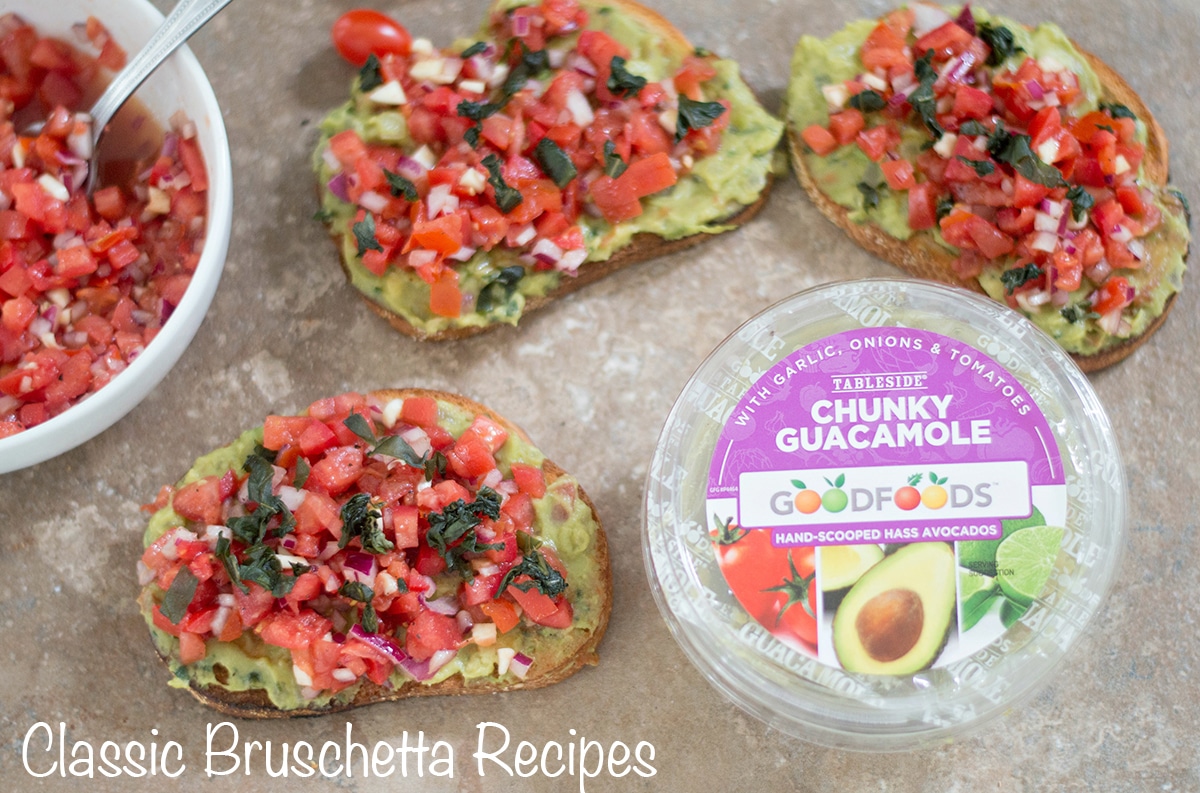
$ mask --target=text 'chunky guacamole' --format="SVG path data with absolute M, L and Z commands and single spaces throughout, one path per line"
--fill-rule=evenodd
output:
M 953 261 L 953 277 L 977 282 L 992 297 L 1022 311 L 1073 354 L 1091 356 L 1146 332 L 1180 289 L 1190 237 L 1183 200 L 1147 176 L 1143 162 L 1162 153 L 1147 150 L 1147 122 L 1125 106 L 1108 100 L 1107 88 L 1087 57 L 1053 24 L 1029 29 L 971 7 L 949 10 L 916 3 L 875 20 L 857 21 L 824 41 L 804 36 L 794 52 L 788 99 L 790 123 L 799 141 L 798 153 L 817 190 L 845 209 L 851 221 L 873 225 L 900 241 L 928 238 Z
M 760 198 L 767 185 L 782 124 L 763 110 L 731 62 L 694 49 L 643 10 L 577 0 L 548 0 L 540 5 L 498 3 L 483 34 L 438 52 L 425 40 L 414 41 L 408 51 L 370 57 L 355 80 L 350 101 L 326 117 L 314 161 L 322 191 L 322 213 L 340 247 L 352 283 L 369 298 L 428 336 L 449 329 L 517 322 L 529 298 L 547 295 L 590 263 L 607 260 L 642 232 L 667 240 L 728 230 L 727 221 Z

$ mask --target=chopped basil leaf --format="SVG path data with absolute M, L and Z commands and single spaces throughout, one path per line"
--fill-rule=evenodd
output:
M 343 524 L 339 541 L 339 548 L 345 548 L 352 538 L 359 538 L 363 550 L 370 553 L 385 553 L 394 549 L 394 543 L 387 539 L 382 530 L 382 512 L 379 506 L 373 502 L 370 495 L 366 493 L 358 493 L 350 498 L 341 508 L 340 514 Z
M 525 85 L 527 81 L 549 68 L 549 58 L 546 50 L 530 51 L 523 42 L 519 42 L 523 52 L 520 60 L 517 65 L 512 68 L 501 89 L 504 96 L 509 97 L 521 90 Z
M 368 249 L 383 252 L 383 248 L 378 241 L 375 234 L 376 226 L 373 214 L 366 212 L 363 220 L 354 224 L 352 228 L 357 247 L 357 255 L 361 257 Z
M 270 521 L 276 514 L 282 517 L 275 531 L 276 536 L 282 536 L 294 529 L 295 521 L 290 511 L 280 498 L 273 493 L 274 468 L 268 460 L 257 454 L 251 454 L 246 459 L 242 467 L 250 473 L 247 482 L 247 499 L 255 504 L 254 510 L 248 514 L 235 517 L 228 520 L 227 524 L 234 536 L 248 545 L 253 545 L 261 542 L 265 535 Z
M 577 175 L 577 169 L 569 156 L 552 140 L 548 137 L 543 137 L 536 146 L 534 152 L 537 159 L 543 169 L 560 189 L 565 188 Z
M 339 589 L 338 594 L 355 601 L 362 603 L 370 603 L 374 596 L 373 590 L 365 584 L 357 581 L 345 581 Z
M 972 136 L 989 135 L 990 131 L 981 122 L 971 119 L 960 125 L 959 133 L 965 135 Z
M 1064 320 L 1073 324 L 1078 322 L 1088 317 L 1090 313 L 1089 306 L 1085 303 L 1079 303 L 1081 304 L 1069 305 L 1061 309 L 1060 313 Z
M 186 565 L 180 567 L 165 595 L 160 608 L 161 613 L 174 625 L 178 625 L 185 615 L 186 611 L 194 596 L 199 581 Z
M 944 134 L 944 130 L 936 119 L 936 98 L 934 94 L 933 86 L 937 79 L 937 74 L 931 64 L 933 51 L 929 50 L 920 59 L 915 62 L 915 73 L 920 83 L 919 87 L 909 94 L 908 100 L 913 109 L 918 113 L 929 132 L 939 139 Z
M 373 634 L 378 632 L 378 618 L 371 602 L 369 602 L 364 605 L 361 616 L 360 623 L 360 627 L 367 632 Z
M 863 112 L 871 112 L 883 109 L 887 104 L 880 93 L 871 89 L 867 89 L 849 98 L 848 105 Z
M 497 592 L 502 594 L 509 585 L 526 592 L 535 588 L 540 592 L 550 597 L 556 597 L 566 590 L 567 584 L 565 577 L 550 565 L 539 551 L 532 550 L 523 556 L 522 561 L 509 569 L 500 582 Z M 514 583 L 514 579 L 522 575 L 529 576 L 529 581 Z
M 936 210 L 936 216 L 939 221 L 943 218 L 950 214 L 953 210 L 955 203 L 952 197 L 948 195 L 944 195 L 938 199 Z
M 426 536 L 428 544 L 441 555 L 449 568 L 470 578 L 473 572 L 465 554 L 501 548 L 502 544 L 479 544 L 475 530 L 482 522 L 484 516 L 494 519 L 499 517 L 500 495 L 484 485 L 475 495 L 475 499 L 471 504 L 460 499 L 448 505 L 440 512 L 431 512 L 428 517 L 429 526 Z
M 309 570 L 307 566 L 297 565 L 292 568 L 293 575 L 284 575 L 281 563 L 276 552 L 266 545 L 260 543 L 249 548 L 246 553 L 247 562 L 239 565 L 240 579 L 256 582 L 272 593 L 277 598 L 285 596 L 290 593 L 298 576 Z
M 991 51 L 986 62 L 989 66 L 998 66 L 1010 57 L 1018 52 L 1024 52 L 1023 48 L 1016 45 L 1012 31 L 1002 25 L 992 25 L 985 22 L 978 25 L 978 36 L 989 45 Z
M 486 119 L 500 110 L 502 106 L 486 101 L 473 101 L 463 100 L 457 105 L 456 110 L 457 115 L 466 119 L 478 122 Z
M 395 197 L 401 197 L 410 202 L 416 202 L 419 197 L 416 186 L 408 179 L 402 175 L 384 169 L 385 178 L 389 186 L 391 195 Z
M 1168 192 L 1179 200 L 1184 210 L 1186 221 L 1190 230 L 1192 215 L 1189 201 L 1182 192 L 1176 189 L 1169 189 Z
M 626 59 L 620 56 L 613 56 L 610 63 L 611 71 L 606 83 L 608 90 L 616 96 L 635 96 L 647 83 L 646 78 L 639 76 L 628 71 L 625 67 Z
M 220 537 L 215 548 L 215 556 L 221 561 L 233 584 L 247 594 L 249 590 L 244 581 L 252 581 L 257 583 L 276 597 L 283 597 L 290 593 L 298 577 L 310 569 L 307 565 L 293 565 L 291 576 L 284 575 L 282 565 L 276 553 L 270 547 L 260 543 L 253 544 L 246 551 L 246 562 L 239 564 L 231 549 L 231 543 L 227 537 Z
M 1001 273 L 1001 280 L 1006 290 L 1006 294 L 1011 294 L 1018 288 L 1029 282 L 1042 276 L 1043 272 L 1039 266 L 1032 261 L 1022 266 L 1006 270 Z
M 460 57 L 466 59 L 485 52 L 488 46 L 487 42 L 479 41 L 471 45 L 461 52 Z
M 343 424 L 358 437 L 369 445 L 368 456 L 384 455 L 398 459 L 411 467 L 420 468 L 426 467 L 427 460 L 416 453 L 409 443 L 399 436 L 395 435 L 389 435 L 380 440 L 375 434 L 370 423 L 362 414 L 354 413 L 343 420 Z
M 236 559 L 231 551 L 231 542 L 228 537 L 223 535 L 218 538 L 214 551 L 214 555 L 223 565 L 232 583 L 238 586 L 244 593 L 248 593 L 248 589 L 241 581 L 238 565 Z
M 1122 104 L 1113 102 L 1102 102 L 1099 103 L 1099 108 L 1103 111 L 1107 111 L 1113 119 L 1126 118 L 1137 120 L 1137 116 L 1126 106 Z
M 523 197 L 520 191 L 508 185 L 503 179 L 501 162 L 496 154 L 489 154 L 481 161 L 489 173 L 488 183 L 494 187 L 496 204 L 503 213 L 507 213 L 522 203 Z
M 957 159 L 972 168 L 980 177 L 984 177 L 994 173 L 995 169 L 994 164 L 990 160 L 982 159 L 977 160 L 968 158 L 961 155 L 955 155 Z
M 464 139 L 473 149 L 478 148 L 481 132 L 481 124 L 477 123 L 469 128 L 464 132 Z
M 539 538 L 528 532 L 522 531 L 517 531 L 516 534 L 518 548 L 522 554 L 528 554 L 538 549 L 543 545 L 543 541 Z
M 878 206 L 880 202 L 880 197 L 878 188 L 865 182 L 859 182 L 856 186 L 863 197 L 863 208 L 866 210 L 872 209 Z
M 525 269 L 518 264 L 501 269 L 481 289 L 476 305 L 478 313 L 487 313 L 508 303 L 525 273 Z
M 296 462 L 296 470 L 293 483 L 293 487 L 299 489 L 303 487 L 307 480 L 311 471 L 311 468 L 305 457 L 299 456 Z
M 358 437 L 371 446 L 377 445 L 378 440 L 368 420 L 361 413 L 353 412 L 342 423 Z
M 988 151 L 996 161 L 1010 165 L 1018 173 L 1031 181 L 1051 188 L 1068 186 L 1058 168 L 1044 162 L 1031 148 L 1032 139 L 1027 135 L 1010 133 L 998 125 L 988 140 Z
M 1066 197 L 1072 203 L 1072 216 L 1076 222 L 1081 221 L 1085 215 L 1094 205 L 1094 197 L 1080 185 L 1074 185 L 1068 189 Z
M 603 148 L 604 160 L 604 168 L 606 175 L 614 179 L 620 176 L 627 169 L 628 165 L 616 152 L 616 148 L 615 143 L 611 140 L 606 140 Z
M 679 103 L 675 139 L 677 143 L 684 138 L 690 130 L 697 130 L 709 126 L 725 112 L 725 106 L 718 102 L 693 101 L 683 94 L 678 97 Z
M 359 89 L 363 92 L 368 92 L 378 87 L 383 84 L 380 62 L 374 53 L 370 53 L 361 69 L 359 73 Z

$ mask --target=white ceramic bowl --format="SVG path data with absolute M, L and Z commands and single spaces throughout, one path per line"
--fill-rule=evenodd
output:
M 203 69 L 190 51 L 184 46 L 154 72 L 136 94 L 165 128 L 171 115 L 181 109 L 195 122 L 209 176 L 207 232 L 202 257 L 182 301 L 157 336 L 126 369 L 95 394 L 44 423 L 0 441 L 0 474 L 39 463 L 73 448 L 98 435 L 129 412 L 163 379 L 194 337 L 214 295 L 224 265 L 231 231 L 232 179 L 229 148 L 220 108 Z M 73 41 L 71 25 L 95 15 L 132 57 L 161 23 L 164 17 L 146 0 L 9 0 L 2 10 L 19 13 L 42 33 Z

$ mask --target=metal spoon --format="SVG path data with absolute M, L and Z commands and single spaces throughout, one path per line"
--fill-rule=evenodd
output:
M 179 0 L 174 9 L 143 47 L 112 80 L 90 109 L 92 149 L 89 159 L 86 191 L 89 196 L 96 186 L 99 174 L 98 159 L 99 143 L 114 115 L 151 73 L 161 63 L 232 0 Z

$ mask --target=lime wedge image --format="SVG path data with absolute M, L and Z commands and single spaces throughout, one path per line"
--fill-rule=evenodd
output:
M 1004 594 L 1017 603 L 1028 605 L 1041 594 L 1048 580 L 1059 551 L 1065 529 L 1051 526 L 1032 526 L 1013 533 L 1002 540 L 995 552 L 997 579 Z
M 960 601 L 965 601 L 977 592 L 990 588 L 993 584 L 993 578 L 966 570 L 959 569 L 958 573 L 959 577 L 959 593 Z
M 1029 527 L 1045 525 L 1045 519 L 1035 506 L 1029 518 L 1005 520 L 1001 521 L 1003 534 L 999 540 L 978 540 L 962 541 L 958 542 L 958 562 L 960 566 L 989 575 L 996 569 L 996 550 L 1003 540 L 1018 531 Z

